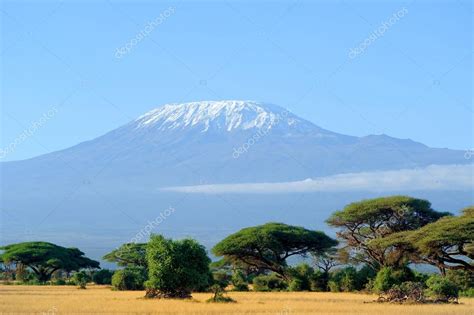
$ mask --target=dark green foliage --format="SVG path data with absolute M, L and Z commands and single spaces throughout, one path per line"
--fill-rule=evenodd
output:
M 407 267 L 400 268 L 385 267 L 379 270 L 374 281 L 373 288 L 374 292 L 378 293 L 382 293 L 386 292 L 395 285 L 399 285 L 404 282 L 413 281 L 415 278 L 413 271 Z
M 269 275 L 260 275 L 253 278 L 253 287 L 254 291 L 260 291 L 264 292 L 271 291 L 281 291 L 286 290 L 288 286 L 287 282 L 274 273 L 273 273 Z
M 111 282 L 113 289 L 118 290 L 144 290 L 144 284 L 147 278 L 146 269 L 142 267 L 127 267 L 120 270 L 115 271 L 112 277 Z
M 231 283 L 233 286 L 233 291 L 249 291 L 248 283 L 243 272 L 239 270 L 234 270 L 234 272 L 232 274 Z
M 289 285 L 289 291 L 311 291 L 311 281 L 314 275 L 314 269 L 307 264 L 303 263 L 298 265 L 295 267 L 289 269 L 289 273 L 291 278 Z
M 143 243 L 126 243 L 109 253 L 104 256 L 103 259 L 109 262 L 115 262 L 118 266 L 127 267 L 134 266 L 143 267 L 147 267 L 146 254 L 146 248 L 147 244 Z
M 86 289 L 87 282 L 88 283 L 91 279 L 91 277 L 84 271 L 81 271 L 74 273 L 72 280 L 80 289 Z
M 437 301 L 448 302 L 454 300 L 456 301 L 459 295 L 459 287 L 454 283 L 445 277 L 438 275 L 432 275 L 426 282 L 428 289 L 429 295 L 436 299 Z
M 175 241 L 170 239 L 167 239 L 160 235 L 153 235 L 150 240 L 147 247 L 147 259 L 149 270 L 149 279 L 146 283 L 148 297 L 166 297 L 185 298 L 190 297 L 192 291 L 206 286 L 210 285 L 211 273 L 209 268 L 210 260 L 204 247 L 194 240 L 188 239 Z
M 311 291 L 324 292 L 329 290 L 328 284 L 330 275 L 329 273 L 316 270 L 313 274 L 310 279 L 310 289 Z
M 393 196 L 366 200 L 350 204 L 340 211 L 337 211 L 327 220 L 328 224 L 339 229 L 337 236 L 346 242 L 344 249 L 351 260 L 357 263 L 365 263 L 371 265 L 373 269 L 378 269 L 382 266 L 386 265 L 397 266 L 402 266 L 406 263 L 404 252 L 395 250 L 387 251 L 385 247 L 374 246 L 373 240 L 386 237 L 391 234 L 404 231 L 415 230 L 448 214 L 434 211 L 428 201 L 404 196 Z
M 242 263 L 255 268 L 271 271 L 277 273 L 284 278 L 288 279 L 286 258 L 296 255 L 304 255 L 309 252 L 317 253 L 326 251 L 336 245 L 336 241 L 332 239 L 322 232 L 308 230 L 301 227 L 287 225 L 280 223 L 267 223 L 267 224 L 243 229 L 229 236 L 217 244 L 213 249 L 213 253 L 217 256 L 223 256 L 228 260 L 234 263 Z
M 113 273 L 114 275 L 114 272 L 110 270 L 106 269 L 101 269 L 101 270 L 93 272 L 92 277 L 92 281 L 97 284 L 102 285 L 107 285 L 111 284 Z
M 423 263 L 427 263 L 437 267 L 443 275 L 450 269 L 463 269 L 467 271 L 474 272 L 474 244 L 473 240 L 474 230 L 474 214 L 468 209 L 464 210 L 462 215 L 455 217 L 451 216 L 442 218 L 435 222 L 431 223 L 413 231 L 407 231 L 393 234 L 380 240 L 376 240 L 369 242 L 373 245 L 388 252 L 392 251 L 403 252 L 412 262 Z
M 446 278 L 458 286 L 464 296 L 464 292 L 468 292 L 470 289 L 474 289 L 474 272 L 463 270 L 448 270 L 446 274 Z
M 0 247 L 4 252 L 0 255 L 0 259 L 4 262 L 9 263 L 20 263 L 30 268 L 37 276 L 40 282 L 48 281 L 51 277 L 52 273 L 58 270 L 63 270 L 68 272 L 75 271 L 85 268 L 99 268 L 99 262 L 90 259 L 84 256 L 83 252 L 76 248 L 67 248 L 46 242 L 24 242 Z
M 68 283 L 63 279 L 56 279 L 54 280 L 53 280 L 51 284 L 54 285 L 65 285 Z
M 226 288 L 230 283 L 231 279 L 231 275 L 227 272 L 222 270 L 217 270 L 219 271 L 212 272 L 213 278 L 213 282 L 223 288 Z

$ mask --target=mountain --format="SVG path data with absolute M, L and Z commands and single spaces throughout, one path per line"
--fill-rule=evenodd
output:
M 293 114 L 279 106 L 250 101 L 210 101 L 165 105 L 140 116 L 135 120 L 96 139 L 79 144 L 71 148 L 23 161 L 2 163 L 4 180 L 12 184 L 19 181 L 22 185 L 35 184 L 31 188 L 45 184 L 62 187 L 66 183 L 89 181 L 93 180 L 106 185 L 124 183 L 124 189 L 129 190 L 131 182 L 136 187 L 167 185 L 210 183 L 227 183 L 296 180 L 341 173 L 421 167 L 433 164 L 454 164 L 465 163 L 464 152 L 446 149 L 434 149 L 413 141 L 393 138 L 385 135 L 373 135 L 361 138 L 343 135 L 323 129 Z
M 408 139 L 399 139 L 383 135 L 371 135 L 364 137 L 347 136 L 326 130 L 275 105 L 251 101 L 206 101 L 180 104 L 168 104 L 150 111 L 131 122 L 95 139 L 81 143 L 70 148 L 26 160 L 1 163 L 2 182 L 3 238 L 9 240 L 17 239 L 26 225 L 37 236 L 58 236 L 74 232 L 74 238 L 85 229 L 90 229 L 84 238 L 90 240 L 92 233 L 106 235 L 106 230 L 117 228 L 114 235 L 121 238 L 140 227 L 158 212 L 171 205 L 179 204 L 183 210 L 168 220 L 173 233 L 189 231 L 189 227 L 201 229 L 214 229 L 212 222 L 205 222 L 216 217 L 216 213 L 225 214 L 229 229 L 262 221 L 287 219 L 304 224 L 312 213 L 302 204 L 298 213 L 264 212 L 260 209 L 277 208 L 281 205 L 290 204 L 293 197 L 270 198 L 264 197 L 241 198 L 232 204 L 238 204 L 239 212 L 232 208 L 229 196 L 217 201 L 204 200 L 199 196 L 185 196 L 186 201 L 179 201 L 183 198 L 180 194 L 161 192 L 162 187 L 186 185 L 299 181 L 304 179 L 346 173 L 420 168 L 434 164 L 465 164 L 464 151 L 432 148 Z M 313 193 L 311 203 L 338 205 L 356 196 L 347 194 L 344 198 Z M 460 203 L 467 197 L 463 191 Z M 370 194 L 361 194 L 356 197 L 366 197 Z

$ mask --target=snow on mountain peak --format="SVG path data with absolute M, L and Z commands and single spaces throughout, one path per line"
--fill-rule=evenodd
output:
M 179 104 L 168 104 L 152 110 L 141 116 L 135 122 L 137 128 L 143 128 L 152 127 L 161 130 L 167 130 L 191 128 L 196 128 L 202 132 L 212 129 L 223 129 L 229 132 L 236 130 L 246 130 L 255 128 L 259 129 L 268 130 L 274 128 L 277 124 L 281 127 L 289 127 L 290 129 L 301 128 L 306 130 L 318 128 L 309 122 L 299 118 L 286 110 L 278 106 L 252 101 L 230 100 L 223 101 L 208 101 L 194 102 Z

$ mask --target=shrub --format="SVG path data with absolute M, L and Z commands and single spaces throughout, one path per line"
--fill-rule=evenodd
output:
M 307 264 L 303 263 L 293 268 L 290 268 L 289 272 L 292 278 L 289 285 L 289 291 L 309 291 L 311 288 L 310 281 L 314 274 L 314 269 Z
M 470 288 L 464 291 L 460 292 L 460 295 L 466 297 L 474 297 L 474 288 Z
M 235 299 L 234 301 L 232 298 L 225 296 L 224 295 L 225 291 L 220 285 L 216 284 L 215 284 L 210 288 L 214 295 L 214 296 L 207 300 L 206 301 L 206 302 L 211 303 L 235 303 Z
M 329 290 L 328 289 L 329 273 L 325 272 L 322 272 L 318 270 L 313 273 L 309 280 L 310 290 L 313 291 L 321 292 Z
M 187 239 L 176 241 L 165 238 L 159 235 L 153 235 L 150 240 L 147 246 L 147 259 L 149 271 L 149 279 L 146 283 L 147 292 L 146 297 L 181 298 L 189 298 L 193 290 L 206 287 L 210 285 L 211 273 L 209 268 L 210 260 L 204 247 L 194 240 Z
M 86 287 L 87 283 L 91 280 L 89 275 L 84 271 L 80 271 L 75 273 L 74 272 L 73 279 L 72 277 L 74 283 L 79 286 L 80 289 L 86 289 Z
M 374 292 L 379 293 L 387 292 L 392 286 L 396 285 L 400 285 L 401 283 L 414 280 L 414 275 L 411 269 L 407 267 L 396 269 L 389 267 L 382 267 L 377 274 L 374 281 L 373 288 Z
M 54 280 L 53 280 L 51 284 L 54 285 L 66 285 L 66 281 L 63 279 L 56 279 Z
M 465 270 L 448 270 L 446 274 L 446 278 L 455 284 L 459 287 L 460 291 L 465 292 L 471 290 L 469 289 L 474 289 L 474 272 L 472 272 Z
M 143 267 L 127 267 L 120 270 L 115 271 L 112 277 L 111 282 L 113 289 L 118 290 L 144 290 L 144 283 L 146 280 L 146 269 Z
M 330 280 L 328 284 L 329 288 L 331 292 L 349 292 L 354 290 L 357 277 L 357 270 L 353 267 L 349 267 L 340 269 L 331 274 Z
M 394 285 L 388 290 L 387 290 L 383 301 L 394 302 L 402 302 L 421 303 L 425 302 L 424 287 L 422 283 L 416 282 L 402 282 L 404 283 Z
M 106 269 L 101 269 L 101 270 L 94 272 L 92 276 L 92 281 L 97 284 L 100 285 L 111 284 L 113 273 L 114 275 L 114 272 L 110 270 Z
M 284 280 L 280 278 L 275 274 L 272 274 L 268 275 L 260 275 L 254 278 L 253 281 L 253 288 L 255 291 L 259 291 L 263 292 L 268 291 L 279 291 L 286 290 L 287 286 L 287 284 Z
M 249 291 L 248 283 L 244 275 L 241 270 L 235 270 L 232 275 L 231 282 L 233 286 L 233 290 L 236 291 Z
M 454 283 L 445 277 L 435 274 L 428 279 L 426 283 L 428 287 L 428 294 L 437 300 L 435 301 L 448 302 L 454 300 L 456 301 L 459 295 L 459 287 Z
M 218 285 L 222 288 L 226 288 L 229 284 L 231 279 L 231 276 L 225 271 L 220 270 L 212 273 L 213 277 L 213 282 Z

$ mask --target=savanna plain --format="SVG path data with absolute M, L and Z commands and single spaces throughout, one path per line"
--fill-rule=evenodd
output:
M 470 315 L 474 313 L 474 298 L 461 298 L 458 304 L 431 304 L 415 305 L 379 303 L 371 303 L 378 297 L 374 295 L 350 293 L 306 292 L 231 292 L 227 294 L 238 302 L 223 304 L 214 303 L 210 304 L 205 301 L 211 297 L 211 293 L 194 293 L 192 300 L 166 300 L 144 299 L 144 291 L 112 291 L 109 286 L 92 285 L 83 291 L 72 286 L 52 286 L 0 285 L 0 314 L 46 314 L 50 315 L 63 314 L 278 314 L 282 315 L 303 314 L 392 314 L 403 315 L 443 314 Z

